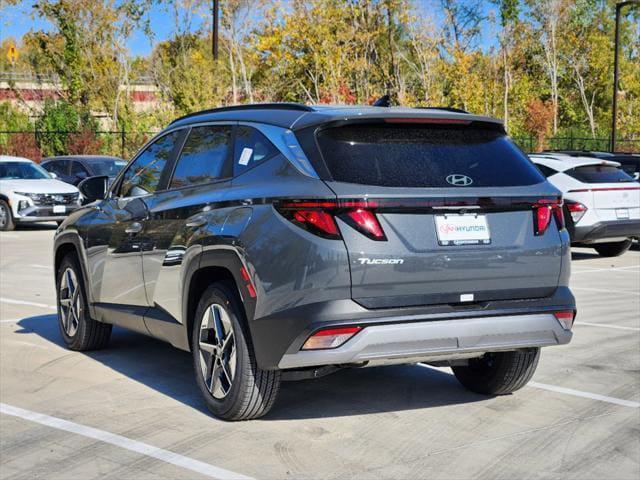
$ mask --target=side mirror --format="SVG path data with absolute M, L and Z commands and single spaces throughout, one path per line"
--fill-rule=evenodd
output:
M 84 203 L 90 203 L 94 201 L 104 199 L 108 188 L 109 176 L 94 176 L 83 180 L 78 184 L 78 188 L 81 194 L 84 198 Z
M 53 172 L 48 172 L 50 177 L 53 179 L 57 179 L 58 178 L 57 174 L 56 174 Z

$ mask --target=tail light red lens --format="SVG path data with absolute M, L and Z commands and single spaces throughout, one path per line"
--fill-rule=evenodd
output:
M 310 350 L 329 349 L 336 348 L 342 345 L 360 331 L 363 327 L 342 327 L 338 328 L 331 328 L 318 331 L 307 339 L 302 348 L 302 350 Z
M 559 200 L 541 200 L 534 205 L 534 230 L 536 237 L 544 234 L 550 225 L 552 218 L 555 219 L 557 226 L 559 230 L 565 227 L 564 217 L 562 209 L 562 202 Z
M 589 209 L 581 203 L 572 201 L 566 201 L 565 203 L 574 223 L 578 223 L 587 211 Z
M 326 211 L 318 210 L 300 210 L 293 213 L 293 219 L 298 223 L 307 227 L 308 229 L 328 238 L 340 238 L 338 228 L 332 215 Z
M 375 214 L 369 210 L 359 208 L 354 210 L 349 211 L 346 215 L 348 219 L 347 223 L 349 223 L 367 236 L 375 240 L 386 240 L 386 237 L 378 220 Z
M 328 239 L 341 239 L 340 233 L 335 218 L 339 217 L 353 228 L 374 240 L 387 240 L 384 232 L 375 214 L 371 209 L 375 207 L 374 202 L 347 200 L 348 201 L 305 200 L 301 201 L 288 201 L 278 204 L 277 208 L 280 213 L 292 222 L 310 232 Z
M 558 321 L 562 326 L 566 330 L 571 330 L 573 323 L 575 315 L 575 311 L 569 310 L 571 311 L 563 311 L 555 312 L 554 315 Z

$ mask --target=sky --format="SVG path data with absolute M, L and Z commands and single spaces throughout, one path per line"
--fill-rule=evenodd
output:
M 8 6 L 4 0 L 0 0 L 0 42 L 9 37 L 20 39 L 23 35 L 31 30 L 48 30 L 51 26 L 46 22 L 32 14 L 32 8 L 33 0 L 23 0 L 14 6 Z M 167 15 L 163 8 L 156 5 L 149 13 L 150 25 L 155 37 L 154 42 L 165 40 L 171 37 L 175 26 L 166 21 Z M 128 43 L 129 50 L 133 56 L 146 56 L 152 51 L 153 45 L 147 37 L 140 30 L 133 34 Z M 496 44 L 494 27 L 491 22 L 483 22 L 483 29 L 480 42 L 483 48 L 487 48 Z M 416 0 L 419 5 L 425 12 L 439 10 L 439 0 Z M 487 0 L 485 15 L 495 8 Z M 196 18 L 194 22 L 194 27 L 201 26 L 202 19 Z

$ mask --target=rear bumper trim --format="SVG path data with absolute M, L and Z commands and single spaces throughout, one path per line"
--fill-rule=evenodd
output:
M 277 366 L 281 369 L 355 363 L 380 360 L 426 358 L 454 356 L 466 353 L 511 350 L 521 348 L 566 344 L 571 340 L 572 332 L 563 329 L 552 313 L 488 317 L 368 326 L 338 349 L 327 350 L 301 351 L 285 354 Z
M 610 238 L 631 237 L 640 236 L 640 219 L 634 219 L 630 220 L 624 220 L 601 222 L 588 226 L 576 226 L 571 239 L 574 242 L 587 242 Z

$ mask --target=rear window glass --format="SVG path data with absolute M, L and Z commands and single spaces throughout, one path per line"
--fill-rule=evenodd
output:
M 543 182 L 544 178 L 531 162 L 508 138 L 503 132 L 493 128 L 475 124 L 469 125 L 361 124 L 342 126 L 318 131 L 317 138 L 325 162 L 334 180 L 343 182 L 381 186 L 396 187 L 506 186 L 529 185 Z
M 547 166 L 539 164 L 536 164 L 536 166 L 545 177 L 549 177 L 559 172 Z
M 618 167 L 607 165 L 587 165 L 585 166 L 578 167 L 565 171 L 564 173 L 584 183 L 605 183 L 630 182 L 634 180 L 631 176 Z

